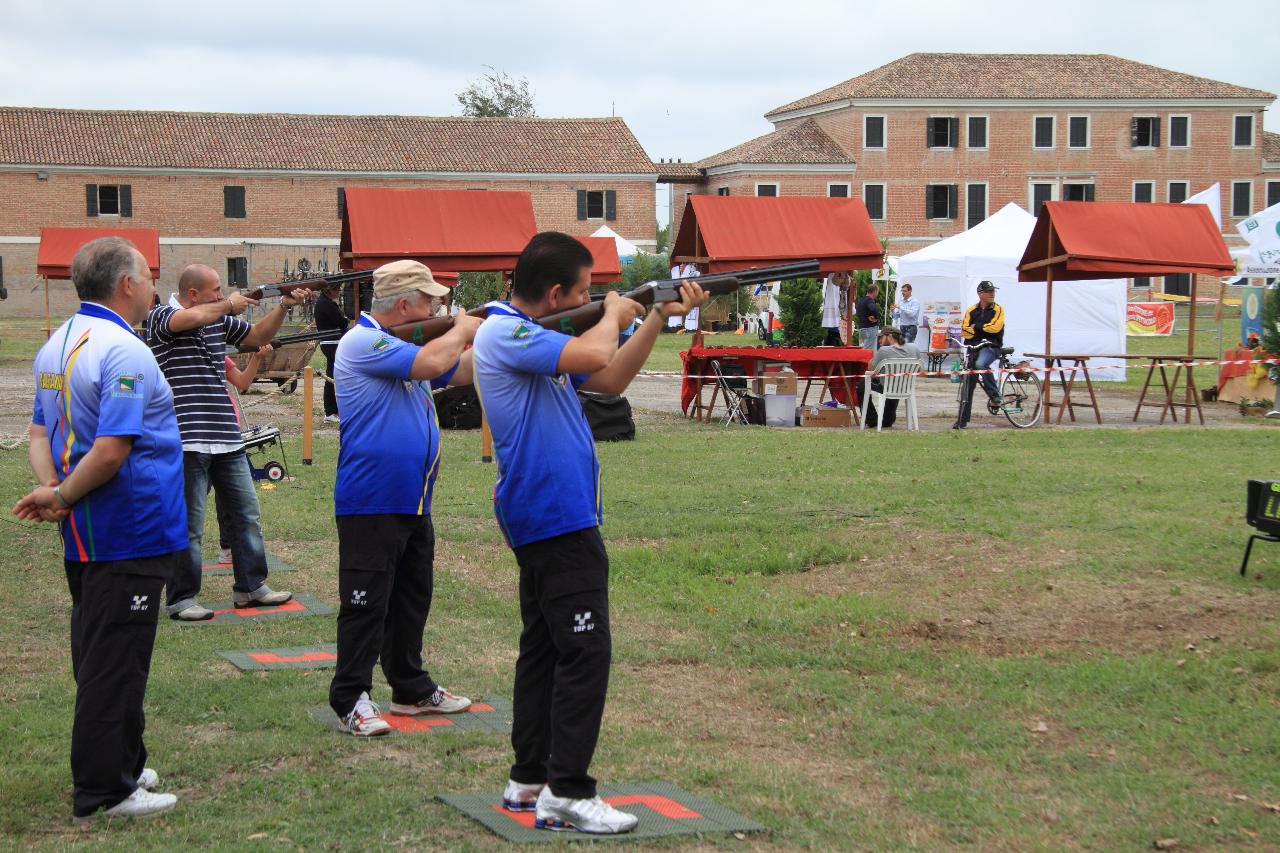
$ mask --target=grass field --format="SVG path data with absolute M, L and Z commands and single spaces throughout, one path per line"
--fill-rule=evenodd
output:
M 874 451 L 849 432 L 742 430 L 649 418 L 635 442 L 603 446 L 616 658 L 596 773 L 606 781 L 668 780 L 766 823 L 767 837 L 701 840 L 702 848 L 931 849 L 965 844 L 997 849 L 1149 849 L 1155 839 L 1177 838 L 1181 849 L 1276 849 L 1280 834 L 1280 547 L 1259 545 L 1249 579 L 1235 573 L 1244 541 L 1243 480 L 1275 475 L 1275 434 L 1268 430 L 885 434 Z M 150 762 L 182 801 L 159 822 L 69 827 L 69 727 L 74 694 L 67 652 L 68 601 L 56 532 L 11 522 L 0 524 L 0 676 L 6 686 L 0 708 L 0 833 L 14 849 L 236 847 L 259 842 L 302 848 L 494 849 L 498 841 L 434 801 L 437 792 L 497 790 L 507 776 L 509 745 L 492 735 L 444 735 L 359 742 L 319 728 L 302 709 L 325 702 L 329 671 L 236 672 L 216 650 L 333 642 L 333 616 L 229 627 L 160 625 L 147 701 Z M 434 515 L 441 542 L 427 656 L 434 675 L 457 693 L 509 696 L 518 630 L 515 566 L 490 515 L 494 467 L 479 464 L 477 434 L 448 434 Z M 331 498 L 335 444 L 322 438 L 314 467 L 294 466 L 296 480 L 260 493 L 269 551 L 301 569 L 272 582 L 336 603 L 336 547 Z M 0 452 L 0 497 L 11 504 L 29 485 L 24 451 Z M 230 598 L 230 577 L 207 579 L 206 601 Z

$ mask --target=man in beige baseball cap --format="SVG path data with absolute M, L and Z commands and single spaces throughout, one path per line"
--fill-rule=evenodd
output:
M 334 377 L 341 419 L 341 441 L 334 492 L 339 545 L 338 589 L 341 603 L 337 624 L 337 661 L 328 699 L 345 732 L 362 737 L 385 735 L 392 729 L 371 697 L 373 668 L 379 661 L 390 688 L 391 714 L 410 716 L 459 713 L 471 706 L 468 698 L 454 694 L 433 679 L 423 662 L 423 634 L 432 599 L 435 534 L 431 519 L 431 498 L 440 458 L 440 438 L 431 389 L 472 383 L 473 355 L 464 351 L 483 320 L 459 314 L 449 331 L 420 347 L 393 334 L 394 327 L 419 323 L 433 317 L 433 301 L 449 293 L 422 263 L 403 259 L 383 266 L 373 272 L 374 296 L 370 312 L 362 314 L 336 347 Z

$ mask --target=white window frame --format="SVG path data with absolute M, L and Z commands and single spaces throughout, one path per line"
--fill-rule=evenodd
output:
M 1056 114 L 1040 114 L 1032 116 L 1032 150 L 1056 150 Z M 1052 126 L 1049 146 L 1036 146 L 1036 128 L 1038 119 L 1048 118 L 1052 122 Z
M 1149 185 L 1151 190 L 1150 194 L 1152 203 L 1156 203 L 1156 182 L 1153 180 L 1134 180 L 1132 184 L 1130 201 L 1138 204 L 1136 197 L 1136 187 L 1141 184 Z
M 1144 119 L 1157 120 L 1161 117 L 1157 114 L 1133 114 L 1130 119 Z M 1158 146 L 1154 144 L 1149 144 L 1145 146 L 1131 146 L 1130 150 L 1158 150 Z M 1154 143 L 1154 135 L 1152 132 L 1149 136 Z
M 1188 180 L 1168 180 L 1166 183 L 1166 202 L 1173 203 L 1171 197 L 1171 189 L 1173 184 L 1183 184 L 1186 188 L 1186 198 L 1191 197 L 1191 182 Z
M 1255 113 L 1239 113 L 1233 114 L 1231 127 L 1232 147 L 1235 150 L 1248 150 L 1252 149 L 1256 146 L 1257 136 L 1257 119 Z M 1241 117 L 1246 117 L 1250 119 L 1250 143 L 1247 145 L 1237 145 L 1235 142 L 1235 130 L 1236 120 Z
M 755 197 L 770 197 L 768 196 L 761 196 L 759 190 L 761 186 L 773 186 L 775 191 L 773 197 L 779 197 L 781 186 L 779 182 L 775 181 L 770 181 L 766 182 L 756 182 L 754 185 L 755 188 L 754 193 Z
M 1192 118 L 1191 114 L 1167 114 L 1168 126 L 1168 149 L 1184 150 L 1192 148 Z M 1174 118 L 1185 118 L 1187 124 L 1186 145 L 1178 146 L 1173 145 L 1172 128 L 1172 122 Z M 1234 124 L 1232 132 L 1234 138 Z
M 991 123 L 989 114 L 967 114 L 964 116 L 965 126 L 965 149 L 981 151 L 990 149 L 990 145 Z M 969 119 L 980 118 L 984 120 L 985 124 L 985 144 L 981 146 L 975 146 L 971 144 L 969 136 L 970 132 L 969 123 Z
M 887 114 L 863 114 L 862 142 L 862 148 L 866 150 L 877 151 L 886 151 L 888 147 L 888 118 Z M 867 145 L 867 131 L 866 133 L 867 121 L 870 118 L 880 118 L 882 121 L 882 145 L 878 147 L 872 147 Z
M 969 187 L 979 185 L 984 187 L 984 205 L 982 221 L 986 221 L 990 216 L 990 189 L 989 182 L 983 181 L 964 182 L 964 222 L 966 230 L 971 227 L 969 224 Z
M 1242 219 L 1247 218 L 1253 214 L 1254 199 L 1253 190 L 1253 180 L 1233 180 L 1231 183 L 1229 210 L 1228 216 L 1231 218 Z M 1241 184 L 1247 184 L 1249 188 L 1248 210 L 1243 214 L 1235 214 L 1235 190 L 1236 186 Z
M 587 216 L 585 221 L 605 221 L 606 217 L 607 209 L 606 195 L 604 190 L 586 190 L 586 204 Z M 600 203 L 600 216 L 596 217 L 590 216 L 590 198 L 593 193 L 597 193 L 601 196 Z
M 1068 150 L 1087 150 L 1091 149 L 1092 134 L 1092 128 L 1091 115 L 1087 114 L 1068 114 L 1068 122 L 1066 143 Z M 1071 119 L 1084 118 L 1086 128 L 1085 145 L 1081 146 L 1071 146 Z
M 1066 194 L 1065 190 L 1068 185 L 1075 186 L 1090 186 L 1094 188 L 1094 197 L 1096 201 L 1096 190 L 1097 186 L 1095 180 L 1070 180 L 1064 179 L 1059 182 L 1059 195 L 1062 200 L 1066 200 Z
M 826 193 L 828 198 L 837 197 L 831 195 L 831 188 L 835 186 L 843 186 L 846 190 L 846 195 L 840 198 L 852 198 L 852 186 L 851 182 L 827 182 L 827 191 Z
M 1266 201 L 1270 199 L 1272 185 L 1280 185 L 1280 180 L 1274 179 L 1268 179 L 1264 181 L 1264 190 L 1265 194 L 1263 200 Z
M 96 217 L 121 218 L 120 188 L 121 184 L 98 184 L 96 191 L 96 206 L 98 211 Z M 106 213 L 102 212 L 102 190 L 106 187 L 115 187 L 117 196 L 116 203 L 116 211 L 113 213 Z
M 881 197 L 882 215 L 879 219 L 872 217 L 871 221 L 875 222 L 884 222 L 888 220 L 888 207 L 887 184 L 884 182 L 864 182 L 862 185 L 862 191 L 861 200 L 866 204 L 866 189 L 870 186 L 877 186 L 881 188 Z
M 959 197 L 957 198 L 956 211 L 956 217 L 934 217 L 931 209 L 929 218 L 925 221 L 932 222 L 955 222 L 960 216 L 961 210 Z M 926 189 L 934 187 L 947 187 L 956 186 L 958 195 L 961 184 L 948 181 L 930 181 L 925 184 Z
M 1034 191 L 1035 185 L 1048 185 L 1052 187 L 1049 201 L 1055 201 L 1060 200 L 1061 181 L 1057 180 L 1044 180 L 1028 179 L 1028 193 L 1027 197 L 1028 205 L 1028 209 L 1034 214 L 1035 199 Z
M 948 119 L 956 122 L 957 134 L 957 138 L 951 140 L 953 145 L 946 147 L 933 146 L 931 143 L 928 148 L 929 151 L 957 151 L 960 147 L 960 141 L 958 137 L 960 132 L 959 123 L 960 116 L 954 113 L 948 113 L 944 114 L 930 114 L 929 119 Z

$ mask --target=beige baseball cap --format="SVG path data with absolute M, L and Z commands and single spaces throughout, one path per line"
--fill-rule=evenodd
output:
M 429 268 L 419 262 L 411 260 L 400 260 L 380 266 L 373 272 L 374 297 L 379 299 L 385 297 L 405 295 L 418 291 L 430 296 L 443 297 L 450 293 L 450 289 L 435 280 Z

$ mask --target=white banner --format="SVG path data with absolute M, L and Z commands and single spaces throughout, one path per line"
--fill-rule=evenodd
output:
M 1210 187 L 1186 199 L 1183 204 L 1204 204 L 1209 207 L 1212 215 L 1219 228 L 1222 227 L 1221 190 L 1220 183 L 1215 183 Z
M 1269 246 L 1274 243 L 1280 246 L 1280 204 L 1276 204 L 1244 220 L 1237 225 L 1238 233 L 1252 246 L 1256 246 L 1260 243 Z

